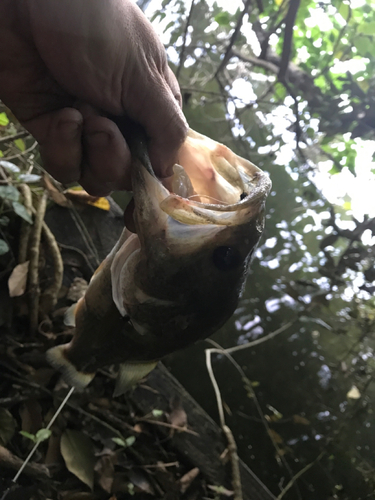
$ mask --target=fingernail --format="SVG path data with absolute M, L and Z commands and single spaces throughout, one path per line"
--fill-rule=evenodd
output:
M 111 139 L 109 135 L 107 133 L 103 132 L 96 132 L 87 135 L 87 140 L 90 146 L 96 147 L 103 148 L 108 146 Z
M 79 134 L 81 133 L 81 123 L 74 121 L 63 121 L 59 123 L 58 128 L 59 133 L 65 138 L 68 139 L 74 138 Z

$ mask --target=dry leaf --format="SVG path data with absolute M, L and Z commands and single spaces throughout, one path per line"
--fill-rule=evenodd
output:
M 17 265 L 13 270 L 8 280 L 8 285 L 9 293 L 10 297 L 17 297 L 23 295 L 26 289 L 28 272 L 29 266 L 29 261 Z
M 310 421 L 304 417 L 303 417 L 299 415 L 293 415 L 293 423 L 298 424 L 306 425 L 310 425 Z
M 143 472 L 137 471 L 134 469 L 130 469 L 128 473 L 128 475 L 129 479 L 134 486 L 140 491 L 154 496 L 156 494 L 155 493 L 154 489 L 149 480 Z
M 172 410 L 169 415 L 169 420 L 172 425 L 178 427 L 185 428 L 187 425 L 187 415 L 184 409 L 183 408 L 181 401 L 178 397 L 176 397 L 172 400 L 171 404 Z
M 52 182 L 47 174 L 46 173 L 43 177 L 43 182 L 45 187 L 53 201 L 57 204 L 63 207 L 72 207 L 71 203 L 63 193 L 57 189 L 57 188 Z
M 283 439 L 277 432 L 272 429 L 268 429 L 268 433 L 271 438 L 272 439 L 274 443 L 279 444 L 283 444 Z
M 85 293 L 88 287 L 88 282 L 84 279 L 79 277 L 75 277 L 71 285 L 67 294 L 67 299 L 68 299 L 74 302 L 78 302 L 79 299 L 84 296 Z
M 95 202 L 90 202 L 89 200 L 88 204 L 105 211 L 109 211 L 111 207 L 110 208 L 110 204 L 107 198 L 103 197 L 99 197 Z
M 103 197 L 96 197 L 89 194 L 84 189 L 79 186 L 63 191 L 67 198 L 75 202 L 83 203 L 84 204 L 88 204 L 105 211 L 110 211 L 110 204 L 107 198 Z
M 361 396 L 361 394 L 357 387 L 354 384 L 351 389 L 348 391 L 347 395 L 346 395 L 348 399 L 353 399 L 355 400 L 360 398 Z
M 116 453 L 111 455 L 106 455 L 101 457 L 98 461 L 95 467 L 95 471 L 98 473 L 99 477 L 98 481 L 100 485 L 106 493 L 111 493 L 112 489 L 112 486 L 114 478 L 114 470 L 115 472 L 114 466 L 117 461 L 117 457 Z
M 91 440 L 84 434 L 78 431 L 66 429 L 61 438 L 60 450 L 65 462 L 67 469 L 92 489 L 94 484 L 94 470 L 95 460 L 93 446 Z
M 182 476 L 180 480 L 180 491 L 183 495 L 190 486 L 193 481 L 198 475 L 200 472 L 199 468 L 195 467 Z

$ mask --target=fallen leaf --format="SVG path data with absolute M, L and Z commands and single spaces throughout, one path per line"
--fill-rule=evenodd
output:
M 181 400 L 177 397 L 176 397 L 172 400 L 171 405 L 172 409 L 169 415 L 169 420 L 172 425 L 178 427 L 185 428 L 187 425 L 187 415 L 184 409 L 183 408 Z
M 60 450 L 68 470 L 84 483 L 93 489 L 94 481 L 94 470 L 95 460 L 93 446 L 91 440 L 81 432 L 69 429 L 66 429 L 61 438 Z
M 14 434 L 16 427 L 16 421 L 8 410 L 4 408 L 0 408 L 0 444 L 5 446 L 12 438 Z
M 355 400 L 360 398 L 361 396 L 361 394 L 357 387 L 354 384 L 351 389 L 348 391 L 347 395 L 346 395 L 348 399 L 353 399 Z
M 98 481 L 103 490 L 107 492 L 107 493 L 111 493 L 115 470 L 114 466 L 117 461 L 117 457 L 116 453 L 111 455 L 106 455 L 101 457 L 98 461 L 95 467 L 95 471 L 98 473 L 99 477 Z
M 111 207 L 110 208 L 110 204 L 107 198 L 103 197 L 99 197 L 95 202 L 92 202 L 88 201 L 88 204 L 105 211 L 109 211 Z
M 310 421 L 304 417 L 303 417 L 299 415 L 293 415 L 293 423 L 298 424 L 306 425 L 310 425 Z
M 56 186 L 52 183 L 48 175 L 46 173 L 43 177 L 43 181 L 44 185 L 53 201 L 57 204 L 64 207 L 72 207 L 71 203 L 62 192 L 58 190 Z
M 8 280 L 8 285 L 9 293 L 10 297 L 17 297 L 23 295 L 26 289 L 28 272 L 29 266 L 29 261 L 17 265 L 13 270 Z
M 193 481 L 198 475 L 200 472 L 199 468 L 195 467 L 189 471 L 180 478 L 180 491 L 183 495 L 190 486 Z
M 279 444 L 283 444 L 283 439 L 277 432 L 272 429 L 268 429 L 268 433 L 274 443 Z
M 73 201 L 85 204 L 88 204 L 105 211 L 110 211 L 110 204 L 107 198 L 103 197 L 96 197 L 89 194 L 84 189 L 79 186 L 67 190 L 63 192 L 68 199 Z
M 155 493 L 154 489 L 146 475 L 143 473 L 134 469 L 130 469 L 128 473 L 128 475 L 129 479 L 134 486 L 141 492 L 146 493 L 150 495 L 155 495 Z
M 88 287 L 88 282 L 84 279 L 79 277 L 75 277 L 71 285 L 67 294 L 67 299 L 68 299 L 74 302 L 78 302 L 78 301 L 85 293 Z

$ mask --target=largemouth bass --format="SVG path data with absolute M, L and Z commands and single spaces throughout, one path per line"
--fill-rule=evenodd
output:
M 264 204 L 271 187 L 270 178 L 250 162 L 238 156 L 225 146 L 191 130 L 180 149 L 173 176 L 162 182 L 155 176 L 147 154 L 146 144 L 142 140 L 137 143 L 131 172 L 133 189 L 135 234 L 125 229 L 116 245 L 95 273 L 83 298 L 78 302 L 75 312 L 75 330 L 71 342 L 50 349 L 47 353 L 48 361 L 60 371 L 68 383 L 82 390 L 91 380 L 98 369 L 111 364 L 119 364 L 119 372 L 115 394 L 120 394 L 151 371 L 162 357 L 210 335 L 225 323 L 235 310 L 244 285 L 252 255 L 262 233 L 264 222 Z

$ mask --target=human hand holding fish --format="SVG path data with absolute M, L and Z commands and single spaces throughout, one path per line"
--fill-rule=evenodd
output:
M 21 122 L 38 140 L 45 167 L 61 182 L 79 181 L 90 193 L 103 195 L 114 189 L 132 188 L 134 199 L 134 232 L 125 229 L 115 247 L 95 273 L 85 295 L 76 306 L 74 335 L 70 344 L 54 347 L 46 356 L 72 386 L 83 388 L 90 382 L 99 368 L 112 364 L 120 365 L 116 394 L 120 394 L 151 370 L 161 357 L 215 332 L 233 313 L 244 285 L 251 257 L 262 232 L 264 203 L 270 189 L 269 177 L 250 162 L 239 157 L 226 147 L 191 130 L 187 134 L 187 125 L 179 106 L 181 99 L 177 81 L 168 67 L 164 49 L 152 27 L 138 7 L 129 0 L 64 0 L 3 0 L 0 4 L 0 43 L 8 49 L 0 53 L 0 96 Z M 120 117 L 122 125 L 132 119 L 143 127 L 148 139 L 135 140 L 130 151 L 126 140 L 129 136 L 125 129 L 119 129 L 109 115 Z

